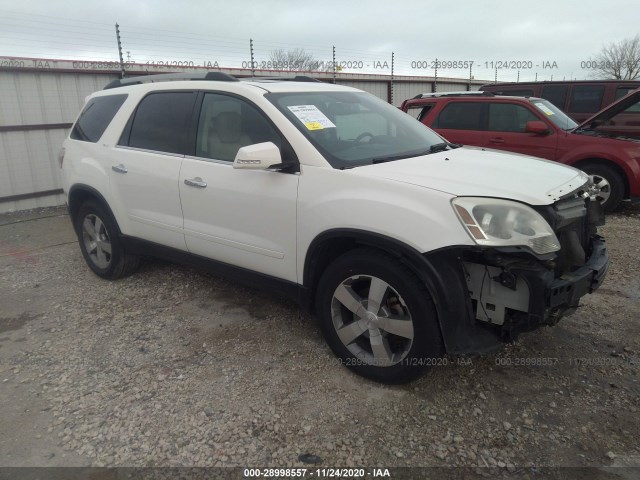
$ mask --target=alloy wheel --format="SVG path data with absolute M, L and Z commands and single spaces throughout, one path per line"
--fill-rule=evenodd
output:
M 414 338 L 413 320 L 405 302 L 395 289 L 382 279 L 367 275 L 357 275 L 345 279 L 335 290 L 331 305 L 331 312 L 333 325 L 343 345 L 360 361 L 368 365 L 386 367 L 400 363 L 410 351 Z
M 89 214 L 85 216 L 82 225 L 82 233 L 83 243 L 87 253 L 92 262 L 99 268 L 104 269 L 108 267 L 110 263 L 112 254 L 112 248 L 108 233 L 104 224 L 100 218 L 94 214 Z

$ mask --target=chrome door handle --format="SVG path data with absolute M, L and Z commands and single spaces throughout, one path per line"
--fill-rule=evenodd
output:
M 196 177 L 192 179 L 185 179 L 184 182 L 186 185 L 198 188 L 206 188 L 208 184 L 199 177 Z
M 127 173 L 128 171 L 128 170 L 123 164 L 119 164 L 119 165 L 111 167 L 114 172 L 123 173 Z

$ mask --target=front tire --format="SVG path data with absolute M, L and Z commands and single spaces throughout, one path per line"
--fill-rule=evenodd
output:
M 596 186 L 601 190 L 597 197 L 606 213 L 612 213 L 620 204 L 624 195 L 624 185 L 623 180 L 617 171 L 607 165 L 597 164 L 592 164 L 582 167 L 583 171 L 588 174 Z
M 127 276 L 134 272 L 139 264 L 139 257 L 127 253 L 119 236 L 118 228 L 112 217 L 103 206 L 93 200 L 89 200 L 80 206 L 76 217 L 75 228 L 79 241 L 81 251 L 86 262 L 93 272 L 100 277 L 108 279 L 115 279 Z
M 344 254 L 327 267 L 320 279 L 316 297 L 316 310 L 323 334 L 329 346 L 344 365 L 360 375 L 384 383 L 404 383 L 415 379 L 431 366 L 436 365 L 444 353 L 444 347 L 438 323 L 436 310 L 428 290 L 412 271 L 399 261 L 377 250 L 359 249 Z

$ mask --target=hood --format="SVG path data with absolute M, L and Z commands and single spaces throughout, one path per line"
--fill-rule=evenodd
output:
M 639 101 L 640 101 L 640 87 L 632 92 L 621 98 L 617 101 L 609 105 L 576 127 L 573 131 L 584 129 L 591 129 L 604 124 L 609 120 Z
M 355 168 L 350 171 L 361 175 L 375 177 L 419 186 L 448 193 L 457 196 L 469 196 L 492 197 L 517 200 L 532 205 L 547 205 L 584 185 L 588 180 L 588 176 L 579 170 L 561 164 L 524 155 L 476 147 L 462 147 L 456 149 L 417 157 Z

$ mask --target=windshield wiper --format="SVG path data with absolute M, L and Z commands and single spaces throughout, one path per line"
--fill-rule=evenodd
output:
M 441 142 L 443 143 L 438 143 L 431 146 L 430 149 L 430 153 L 434 153 L 444 151 L 448 148 L 453 149 L 461 147 L 463 145 L 446 142 Z
M 436 144 L 430 146 L 429 150 L 424 151 L 416 153 L 407 153 L 385 157 L 380 157 L 372 159 L 372 164 L 382 163 L 397 160 L 408 158 L 421 156 L 439 152 L 444 151 L 448 148 L 453 149 L 461 147 L 462 145 L 451 143 L 445 142 L 440 143 Z
M 374 158 L 371 163 L 374 164 L 382 163 L 392 161 L 408 158 L 424 155 L 432 152 L 430 151 L 424 151 L 426 152 L 415 153 L 417 154 L 411 153 L 406 153 L 384 157 Z

